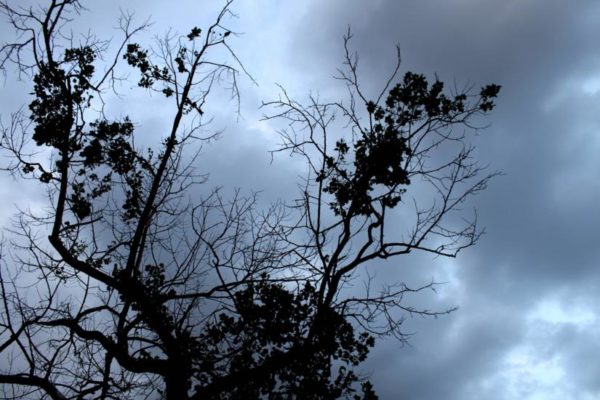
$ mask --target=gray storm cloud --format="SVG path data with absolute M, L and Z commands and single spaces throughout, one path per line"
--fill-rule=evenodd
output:
M 474 139 L 481 162 L 504 172 L 473 202 L 487 231 L 480 243 L 452 260 L 417 255 L 378 267 L 378 278 L 418 285 L 433 279 L 446 282 L 439 291 L 413 301 L 435 307 L 459 306 L 459 310 L 437 320 L 407 318 L 406 330 L 414 333 L 408 347 L 391 340 L 380 341 L 361 371 L 371 376 L 381 398 L 414 400 L 529 399 L 591 399 L 600 397 L 598 375 L 600 352 L 598 309 L 600 302 L 600 254 L 598 250 L 600 149 L 600 3 L 593 1 L 548 1 L 410 0 L 265 2 L 240 1 L 235 8 L 240 17 L 231 23 L 245 34 L 236 40 L 238 54 L 259 84 L 242 83 L 241 119 L 231 117 L 234 108 L 216 112 L 214 127 L 224 129 L 221 141 L 205 147 L 199 167 L 209 170 L 212 184 L 264 191 L 266 201 L 290 194 L 301 168 L 286 157 L 276 157 L 271 165 L 269 153 L 277 141 L 270 123 L 260 122 L 260 102 L 277 95 L 276 82 L 285 85 L 297 98 L 315 91 L 324 97 L 343 96 L 333 77 L 342 60 L 342 37 L 350 25 L 354 35 L 352 45 L 360 55 L 361 79 L 374 94 L 393 67 L 395 45 L 400 44 L 403 60 L 402 71 L 421 72 L 458 85 L 496 83 L 504 86 L 489 125 Z M 94 20 L 94 29 L 114 27 L 119 5 L 133 10 L 141 19 L 150 14 L 157 23 L 151 30 L 156 34 L 170 26 L 183 31 L 210 18 L 196 1 L 180 1 L 175 9 L 164 2 L 110 2 L 89 4 Z M 140 124 L 147 123 L 154 110 L 139 109 Z M 5 90 L 0 101 L 5 110 L 14 104 Z M 2 176 L 2 189 L 12 193 L 13 182 Z M 226 104 L 226 97 L 214 100 Z M 156 128 L 148 133 L 160 135 Z

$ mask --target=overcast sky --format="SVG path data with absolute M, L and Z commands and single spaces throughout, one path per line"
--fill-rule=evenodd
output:
M 229 24 L 243 34 L 230 42 L 260 86 L 242 82 L 242 117 L 237 123 L 230 107 L 214 111 L 217 127 L 225 128 L 222 140 L 206 148 L 200 166 L 211 172 L 211 183 L 264 191 L 265 200 L 287 195 L 299 170 L 288 157 L 279 157 L 271 165 L 268 153 L 278 140 L 270 125 L 260 121 L 259 103 L 277 94 L 275 83 L 282 83 L 298 99 L 312 91 L 334 100 L 340 84 L 331 79 L 343 58 L 342 38 L 349 25 L 354 35 L 352 45 L 361 56 L 361 78 L 367 88 L 377 88 L 393 67 L 396 43 L 401 47 L 404 71 L 422 72 L 449 82 L 483 84 L 496 83 L 503 86 L 496 108 L 487 122 L 491 125 L 475 139 L 478 158 L 492 169 L 504 171 L 474 202 L 487 233 L 478 244 L 451 260 L 418 255 L 381 267 L 384 278 L 418 285 L 433 280 L 448 282 L 437 292 L 414 301 L 441 307 L 456 305 L 460 310 L 439 319 L 407 319 L 406 330 L 414 333 L 408 347 L 391 340 L 380 341 L 361 370 L 370 375 L 381 398 L 415 400 L 600 399 L 600 250 L 600 178 L 600 2 L 591 0 L 317 0 L 309 1 L 241 0 L 232 7 L 240 17 Z M 112 1 L 88 2 L 91 13 L 81 22 L 102 36 L 115 26 L 119 7 L 135 11 L 140 18 L 150 16 L 155 23 L 149 33 L 161 35 L 170 27 L 182 33 L 210 21 L 220 1 Z M 29 89 L 8 82 L 0 97 L 3 117 Z M 157 110 L 136 101 L 135 118 L 141 127 L 159 124 Z M 12 203 L 23 202 L 13 182 L 3 177 L 1 191 Z M 1 216 L 4 220 L 15 209 L 3 207 Z

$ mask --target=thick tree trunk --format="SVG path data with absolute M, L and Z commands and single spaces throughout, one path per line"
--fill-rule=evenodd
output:
M 188 400 L 189 398 L 188 393 L 189 383 L 187 379 L 185 378 L 186 374 L 181 374 L 177 369 L 165 377 L 166 390 L 165 391 L 165 400 Z

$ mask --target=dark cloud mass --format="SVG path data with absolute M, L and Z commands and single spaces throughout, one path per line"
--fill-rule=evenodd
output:
M 374 352 L 367 366 L 383 398 L 417 399 L 585 399 L 600 396 L 597 380 L 597 358 L 600 354 L 597 313 L 600 256 L 595 245 L 600 218 L 597 201 L 600 196 L 598 152 L 600 125 L 597 111 L 600 89 L 600 48 L 595 40 L 600 32 L 599 3 L 590 1 L 573 3 L 558 1 L 385 1 L 363 2 L 315 2 L 294 31 L 293 63 L 322 77 L 323 65 L 329 70 L 341 56 L 341 37 L 349 24 L 354 35 L 352 45 L 360 53 L 363 83 L 375 89 L 392 66 L 394 43 L 401 45 L 404 69 L 439 75 L 442 80 L 480 85 L 493 81 L 504 86 L 491 125 L 476 140 L 481 160 L 504 172 L 475 202 L 488 233 L 479 244 L 445 266 L 446 260 L 415 261 L 414 268 L 435 264 L 422 275 L 443 278 L 450 269 L 452 279 L 445 290 L 443 302 L 460 305 L 459 311 L 439 320 L 407 320 L 406 328 L 416 332 L 409 347 L 400 348 L 391 340 L 383 342 Z M 418 274 L 387 270 L 385 274 L 396 279 L 418 279 Z M 311 69 L 311 60 L 326 60 Z
M 458 85 L 497 83 L 503 87 L 489 126 L 473 139 L 481 162 L 503 172 L 473 203 L 487 232 L 478 245 L 463 252 L 454 260 L 417 255 L 373 268 L 381 280 L 406 281 L 410 286 L 426 283 L 431 279 L 446 282 L 438 291 L 412 300 L 415 304 L 442 309 L 457 305 L 460 310 L 438 319 L 406 318 L 406 331 L 415 333 L 406 347 L 390 338 L 379 342 L 361 372 L 370 374 L 381 398 L 415 400 L 600 399 L 600 321 L 597 314 L 600 301 L 600 253 L 598 249 L 600 175 L 600 3 L 596 1 L 530 0 L 420 0 L 339 0 L 295 2 L 239 1 L 234 27 L 245 33 L 234 42 L 240 56 L 260 86 L 242 83 L 242 118 L 237 122 L 230 117 L 232 110 L 215 108 L 215 125 L 225 129 L 222 140 L 205 148 L 199 167 L 211 171 L 211 183 L 264 191 L 265 199 L 289 196 L 295 187 L 291 180 L 301 173 L 300 167 L 287 157 L 276 157 L 272 166 L 267 152 L 278 142 L 270 124 L 258 121 L 260 101 L 277 95 L 276 83 L 283 83 L 297 98 L 312 91 L 326 97 L 341 96 L 339 83 L 332 79 L 343 58 L 343 35 L 350 26 L 354 36 L 351 45 L 360 55 L 361 79 L 369 93 L 376 94 L 393 68 L 395 45 L 400 44 L 404 71 L 421 72 Z M 196 1 L 182 2 L 172 14 L 164 2 L 134 2 L 127 5 L 141 16 L 150 14 L 159 23 L 152 30 L 173 26 L 183 31 L 203 20 L 210 20 Z M 89 5 L 97 17 L 97 26 L 112 27 L 120 2 L 114 0 L 103 5 Z M 159 135 L 157 124 L 147 124 L 148 132 Z M 139 110 L 141 124 L 152 111 Z M 4 93 L 0 105 L 11 104 Z

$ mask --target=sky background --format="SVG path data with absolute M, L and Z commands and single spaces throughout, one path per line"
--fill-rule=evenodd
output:
M 600 221 L 600 112 L 600 1 L 527 0 L 326 0 L 287 1 L 241 0 L 232 5 L 239 17 L 228 24 L 241 35 L 230 42 L 259 86 L 241 79 L 241 118 L 237 121 L 223 94 L 213 102 L 214 128 L 224 128 L 223 139 L 206 147 L 198 166 L 212 173 L 209 184 L 263 191 L 264 203 L 293 193 L 295 178 L 303 173 L 300 165 L 287 157 L 277 157 L 271 165 L 269 152 L 278 143 L 274 125 L 260 121 L 260 103 L 277 95 L 276 83 L 283 84 L 294 97 L 302 100 L 310 91 L 332 101 L 342 97 L 343 86 L 331 78 L 343 60 L 343 36 L 349 25 L 354 35 L 352 46 L 360 55 L 360 76 L 369 94 L 375 95 L 394 66 L 395 44 L 401 45 L 402 70 L 438 75 L 443 81 L 482 86 L 492 82 L 503 86 L 488 127 L 473 139 L 480 162 L 504 173 L 472 202 L 487 233 L 478 244 L 451 260 L 420 255 L 410 256 L 382 266 L 378 276 L 416 286 L 432 280 L 448 282 L 437 291 L 411 301 L 435 307 L 459 306 L 459 311 L 437 319 L 407 318 L 405 331 L 414 333 L 406 347 L 393 340 L 380 340 L 361 370 L 370 375 L 381 398 L 415 400 L 600 399 L 600 289 L 600 255 L 598 244 Z M 88 2 L 91 13 L 81 17 L 79 28 L 90 29 L 99 36 L 112 35 L 120 7 L 134 12 L 141 19 L 149 16 L 155 23 L 143 38 L 163 34 L 170 27 L 182 33 L 212 21 L 220 1 L 125 1 Z M 141 97 L 126 101 L 127 111 L 148 135 L 161 135 L 162 113 Z M 0 190 L 5 205 L 0 213 L 3 222 L 14 212 L 14 205 L 35 205 L 43 199 L 3 175 Z M 27 102 L 28 82 L 6 81 L 0 95 L 1 116 Z

